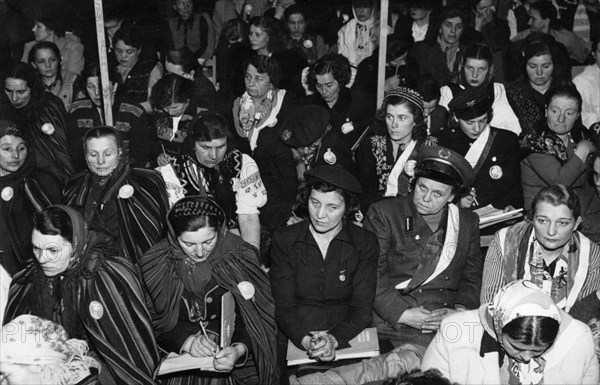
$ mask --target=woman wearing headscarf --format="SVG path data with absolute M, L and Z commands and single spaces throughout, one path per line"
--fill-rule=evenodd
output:
M 352 0 L 352 9 L 354 18 L 347 22 L 338 32 L 338 53 L 346 57 L 349 61 L 352 68 L 352 74 L 350 84 L 352 84 L 356 75 L 356 69 L 360 62 L 371 55 L 378 45 L 380 24 L 378 7 L 375 5 L 375 1 L 367 0 Z
M 423 358 L 421 370 L 436 368 L 452 382 L 466 384 L 596 384 L 600 381 L 598 362 L 595 356 L 592 334 L 587 326 L 558 308 L 550 297 L 529 281 L 517 280 L 503 287 L 494 297 L 493 301 L 481 305 L 479 309 L 456 313 L 443 320 L 440 329 L 440 336 L 432 341 Z
M 29 138 L 30 147 L 35 149 L 35 160 L 37 167 L 47 168 L 63 181 L 73 174 L 74 170 L 67 140 L 66 111 L 63 102 L 57 97 L 52 94 L 43 91 L 42 87 L 31 65 L 23 63 L 15 63 L 8 71 L 3 83 L 5 96 L 9 103 L 0 104 L 0 117 L 13 121 Z
M 541 189 L 533 199 L 531 221 L 524 221 L 497 231 L 490 245 L 485 259 L 480 299 L 482 303 L 490 301 L 499 288 L 507 283 L 517 279 L 526 279 L 532 281 L 546 292 L 560 308 L 569 311 L 573 305 L 600 288 L 600 247 L 577 230 L 581 222 L 581 207 L 578 196 L 571 190 L 562 185 L 556 185 Z
M 172 207 L 167 216 L 169 235 L 148 251 L 140 262 L 143 278 L 149 293 L 152 322 L 159 346 L 169 352 L 188 353 L 195 357 L 207 357 L 214 356 L 213 363 L 216 373 L 188 371 L 164 378 L 167 384 L 278 384 L 278 373 L 275 361 L 276 327 L 274 316 L 274 304 L 266 274 L 259 265 L 256 249 L 226 229 L 224 211 L 212 199 L 196 196 L 181 199 Z M 235 301 L 235 324 L 230 347 L 215 342 L 223 339 L 221 332 L 221 309 L 228 291 Z
M 98 235 L 90 232 L 82 215 L 72 208 L 62 205 L 55 205 L 35 214 L 31 240 L 36 261 L 13 278 L 4 322 L 8 322 L 23 314 L 30 314 L 53 321 L 63 326 L 70 337 L 87 341 L 92 354 L 101 362 L 100 383 L 133 384 L 156 384 L 151 377 L 158 362 L 158 353 L 142 288 L 133 266 L 125 260 L 108 244 L 96 241 Z
M 25 314 L 19 316 L 2 327 L 1 335 L 3 343 L 0 352 L 0 383 L 5 384 L 7 379 L 10 385 L 32 384 L 36 383 L 50 385 L 88 385 L 96 384 L 100 363 L 88 354 L 88 345 L 86 341 L 68 337 L 68 334 L 60 324 L 33 315 Z
M 126 259 L 135 265 L 146 250 L 162 239 L 166 232 L 165 217 L 168 207 L 168 201 L 165 183 L 159 173 L 153 170 L 134 168 L 126 155 L 121 136 L 114 128 L 107 126 L 101 126 L 89 129 L 83 138 L 85 157 L 89 169 L 70 178 L 65 188 L 63 200 L 67 204 L 82 211 L 88 224 L 107 233 Z
M 0 120 L 0 227 L 2 234 L 0 238 L 0 263 L 6 270 L 11 277 L 26 266 L 30 261 L 32 218 L 34 213 L 51 204 L 60 202 L 61 198 L 62 183 L 52 174 L 43 169 L 36 168 L 33 150 L 25 136 L 15 123 L 7 120 Z

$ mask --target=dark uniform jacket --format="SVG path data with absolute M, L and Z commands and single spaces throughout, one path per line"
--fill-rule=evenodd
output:
M 509 131 L 491 127 L 490 139 L 494 137 L 488 152 L 483 161 L 474 166 L 476 174 L 475 181 L 473 185 L 476 191 L 476 198 L 479 205 L 472 208 L 478 208 L 490 204 L 498 209 L 503 209 L 510 204 L 517 209 L 523 207 L 522 190 L 520 180 L 520 164 L 521 152 L 517 136 Z M 461 155 L 465 156 L 474 140 L 466 136 L 460 128 L 442 130 L 437 137 L 439 145 L 455 151 Z
M 428 244 L 433 233 L 413 204 L 413 195 L 380 201 L 371 205 L 365 219 L 364 228 L 373 231 L 377 236 L 380 246 L 377 273 L 377 291 L 374 304 L 374 313 L 387 324 L 395 329 L 400 329 L 398 321 L 405 310 L 422 306 L 429 310 L 433 310 L 445 307 L 453 309 L 457 303 L 469 309 L 478 308 L 483 264 L 480 248 L 479 219 L 475 213 L 459 208 L 459 225 L 456 251 L 449 265 L 438 275 L 426 284 L 419 284 L 412 290 L 408 292 L 397 290 L 396 285 L 414 277 L 422 268 L 429 269 L 432 265 L 437 265 L 437 261 L 426 261 L 425 256 L 428 250 Z M 446 255 L 443 250 L 442 257 Z
M 299 347 L 304 336 L 308 335 L 310 331 L 327 330 L 337 339 L 340 348 L 349 347 L 348 342 L 370 324 L 372 313 L 372 308 L 375 291 L 378 247 L 375 235 L 353 224 L 344 223 L 341 231 L 332 241 L 324 259 L 316 242 L 309 229 L 309 221 L 302 222 L 279 230 L 274 234 L 272 249 L 271 284 L 276 306 L 276 317 L 279 326 L 287 338 Z
M 148 117 L 141 105 L 132 101 L 120 99 L 113 102 L 113 125 L 121 135 L 126 148 L 131 159 L 135 161 L 136 166 L 143 167 L 149 162 L 150 148 L 150 138 L 148 126 Z M 103 120 L 98 109 L 90 99 L 73 102 L 68 119 L 68 141 L 76 170 L 81 171 L 86 169 L 82 138 L 89 129 L 103 124 Z

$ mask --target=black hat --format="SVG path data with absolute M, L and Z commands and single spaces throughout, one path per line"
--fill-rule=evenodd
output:
M 489 91 L 485 86 L 481 88 L 469 88 L 458 92 L 454 95 L 448 106 L 458 119 L 465 120 L 470 120 L 485 115 L 492 109 L 493 99 Z
M 304 177 L 308 183 L 316 181 L 322 181 L 352 193 L 359 195 L 362 193 L 362 187 L 356 177 L 342 167 L 330 165 L 320 165 L 315 167 L 304 173 Z
M 328 127 L 330 116 L 328 110 L 323 107 L 315 105 L 306 105 L 298 108 L 291 113 L 282 124 L 280 133 L 280 137 L 283 142 L 291 147 L 298 148 L 307 146 L 313 143 L 320 138 Z
M 418 151 L 417 162 L 417 173 L 431 171 L 445 175 L 462 188 L 469 187 L 474 181 L 475 175 L 472 167 L 464 157 L 453 151 L 440 146 L 427 146 Z

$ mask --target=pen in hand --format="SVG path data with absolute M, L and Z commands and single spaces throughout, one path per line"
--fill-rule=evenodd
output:
M 207 340 L 207 341 L 211 341 L 209 337 L 208 336 L 206 329 L 203 322 L 199 322 L 201 329 L 203 334 Z M 218 347 L 212 350 L 213 354 L 213 358 L 219 351 Z

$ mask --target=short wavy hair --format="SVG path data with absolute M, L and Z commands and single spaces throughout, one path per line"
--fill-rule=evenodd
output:
M 316 76 L 331 73 L 334 78 L 339 84 L 340 87 L 344 87 L 350 82 L 351 76 L 351 69 L 350 64 L 347 58 L 340 54 L 334 53 L 330 53 L 325 55 L 313 64 L 310 68 L 307 77 L 309 88 L 314 91 L 316 88 L 317 81 Z
M 268 56 L 262 55 L 255 55 L 245 62 L 243 68 L 245 73 L 249 65 L 254 66 L 259 73 L 268 75 L 272 84 L 277 88 L 282 79 L 283 75 L 281 68 L 278 62 L 274 59 Z
M 566 205 L 572 213 L 575 220 L 581 216 L 581 205 L 577 194 L 571 189 L 566 188 L 565 185 L 558 185 L 548 186 L 539 191 L 534 198 L 531 205 L 531 215 L 534 216 L 538 204 L 544 202 L 551 204 L 553 206 L 557 207 L 561 205 Z
M 266 16 L 258 16 L 251 19 L 250 18 L 249 27 L 253 26 L 258 27 L 265 31 L 269 37 L 267 48 L 270 53 L 285 51 L 284 34 L 284 29 L 281 21 L 272 17 Z

